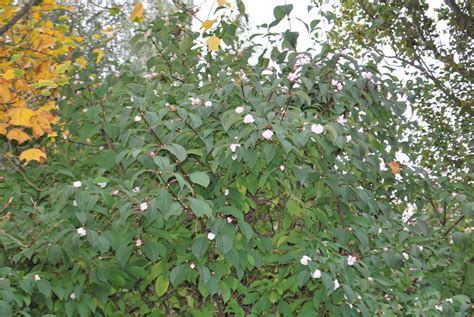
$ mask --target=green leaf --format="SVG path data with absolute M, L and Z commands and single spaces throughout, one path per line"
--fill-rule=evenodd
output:
M 160 297 L 164 295 L 168 290 L 170 281 L 169 278 L 166 278 L 161 275 L 156 279 L 155 284 L 155 291 L 157 296 Z
M 164 189 L 160 189 L 157 195 L 153 201 L 153 202 L 157 208 L 163 212 L 167 212 L 171 206 L 172 202 L 173 199 L 171 195 L 168 191 Z
M 209 176 L 206 173 L 202 172 L 196 172 L 189 174 L 189 177 L 192 182 L 196 184 L 198 184 L 206 188 L 207 188 L 210 182 Z
M 273 14 L 276 20 L 282 20 L 284 17 L 289 15 L 293 9 L 293 5 L 292 4 L 288 4 L 286 5 L 276 6 L 273 11 Z
M 127 263 L 132 253 L 133 247 L 125 245 L 120 245 L 116 252 L 116 256 L 119 263 L 123 266 Z
M 51 287 L 50 283 L 46 280 L 43 279 L 36 282 L 38 287 L 39 291 L 47 297 L 50 297 L 51 293 Z
M 187 271 L 187 266 L 186 264 L 182 264 L 177 266 L 171 271 L 170 276 L 170 280 L 174 287 L 178 286 L 181 283 L 186 279 Z
M 185 160 L 187 156 L 187 154 L 186 149 L 182 146 L 178 144 L 169 144 L 171 145 L 167 145 L 163 148 L 165 149 L 172 153 L 176 158 L 177 160 L 181 162 Z
M 217 246 L 219 250 L 225 254 L 229 252 L 232 249 L 233 243 L 232 239 L 226 234 L 224 233 L 220 234 L 217 234 L 216 241 L 217 239 Z
M 245 237 L 247 241 L 250 241 L 254 233 L 253 229 L 252 228 L 249 224 L 242 220 L 238 221 L 240 229 L 241 230 Z
M 193 242 L 192 248 L 192 252 L 198 259 L 202 259 L 202 258 L 206 253 L 210 243 L 208 239 L 203 237 L 200 237 Z
M 190 198 L 189 197 L 188 200 L 191 206 L 191 208 L 193 212 L 197 217 L 201 217 L 204 215 L 208 217 L 212 217 L 212 210 L 208 203 L 200 199 Z

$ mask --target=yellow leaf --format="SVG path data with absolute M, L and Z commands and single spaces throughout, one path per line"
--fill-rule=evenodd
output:
M 77 66 L 81 68 L 85 68 L 87 64 L 87 60 L 86 60 L 82 57 L 78 58 L 77 58 L 74 63 Z
M 57 74 L 61 74 L 65 72 L 70 69 L 70 61 L 68 61 L 61 64 L 57 65 L 55 70 Z
M 10 118 L 10 119 L 9 123 L 12 125 L 16 125 L 28 127 L 31 127 L 30 118 L 35 115 L 34 111 L 28 108 L 12 108 L 8 110 L 7 109 L 7 114 Z
M 27 134 L 20 129 L 13 129 L 9 131 L 6 136 L 8 140 L 15 140 L 19 143 L 17 144 L 21 144 L 29 140 L 30 138 Z
M 42 9 L 46 11 L 47 10 L 53 10 L 55 7 L 55 1 L 53 0 L 43 0 L 42 3 Z
M 93 50 L 93 52 L 97 54 L 96 63 L 99 63 L 101 60 L 104 54 L 105 53 L 101 50 L 96 48 L 96 49 Z
M 210 19 L 206 20 L 202 23 L 201 29 L 205 29 L 203 30 L 206 31 L 211 28 L 213 24 L 214 24 L 216 20 L 208 20 Z
M 47 157 L 45 153 L 38 149 L 32 148 L 34 149 L 29 149 L 25 151 L 23 151 L 20 155 L 20 161 L 26 160 L 26 164 L 27 163 L 32 160 L 34 160 L 38 162 L 41 162 L 42 159 L 46 159 Z
M 50 80 L 46 80 L 40 79 L 42 80 L 38 80 L 37 84 L 37 88 L 48 87 L 57 87 L 57 84 L 54 82 Z
M 219 50 L 220 40 L 217 36 L 212 36 L 207 39 L 208 50 L 211 51 L 217 51 Z
M 143 19 L 144 8 L 142 3 L 141 2 L 137 2 L 134 7 L 131 14 L 130 19 L 133 22 L 141 22 Z
M 225 0 L 217 0 L 217 2 L 219 6 L 223 6 L 225 5 L 229 7 L 231 6 L 229 2 Z
M 4 123 L 0 123 L 0 135 L 6 135 L 7 133 L 7 129 L 6 129 L 9 125 Z
M 10 69 L 8 70 L 2 75 L 5 80 L 10 80 L 16 78 L 15 73 L 13 69 Z
M 2 101 L 5 103 L 7 103 L 11 101 L 12 97 L 10 92 L 8 88 L 1 83 L 0 84 L 0 101 Z
M 400 164 L 398 162 L 394 161 L 389 163 L 388 164 L 391 169 L 392 174 L 400 174 Z

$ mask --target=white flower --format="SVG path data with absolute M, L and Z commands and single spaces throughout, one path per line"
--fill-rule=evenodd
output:
M 336 87 L 337 86 L 339 82 L 337 80 L 333 79 L 331 81 L 331 85 Z
M 207 236 L 208 239 L 212 241 L 213 240 L 215 239 L 216 235 L 214 233 L 210 232 L 209 232 Z
M 451 195 L 453 196 L 451 197 L 455 197 L 454 198 L 458 196 L 458 193 L 457 192 L 453 192 Z
M 195 97 L 192 97 L 188 99 L 190 100 L 190 101 L 193 106 L 197 106 L 201 104 L 201 100 L 199 98 Z
M 311 260 L 311 258 L 309 256 L 305 255 L 300 259 L 300 263 L 303 265 L 308 265 Z
M 135 244 L 136 247 L 138 247 L 142 246 L 143 243 L 141 239 L 136 239 Z
M 384 298 L 386 301 L 390 301 L 391 299 L 390 295 L 389 294 L 385 294 L 384 297 Z
M 357 259 L 355 256 L 349 255 L 347 258 L 347 262 L 349 266 L 353 266 L 356 263 Z
M 75 293 L 71 293 L 70 295 L 70 299 L 73 300 L 77 299 L 76 298 L 76 297 Z
M 138 115 L 134 117 L 134 121 L 136 122 L 140 122 L 142 119 L 143 118 L 139 115 Z
M 34 277 L 34 281 L 38 281 L 41 280 L 40 276 L 37 274 L 35 274 Z
M 312 275 L 312 278 L 317 279 L 321 278 L 321 271 L 318 269 L 317 269 L 312 273 L 311 277 Z
M 140 204 L 140 210 L 143 211 L 147 210 L 148 208 L 148 203 L 146 202 L 144 202 Z
M 236 160 L 238 156 L 235 154 L 232 155 L 232 160 Z
M 87 232 L 85 228 L 83 227 L 81 227 L 76 230 L 78 235 L 82 237 L 86 236 Z
M 340 286 L 339 282 L 336 278 L 333 283 L 334 283 L 334 290 L 337 290 Z
M 196 265 L 193 263 L 191 263 L 190 266 L 191 269 L 195 269 Z
M 242 106 L 239 106 L 235 108 L 235 112 L 238 114 L 240 114 L 246 109 Z
M 322 134 L 324 131 L 324 127 L 320 124 L 312 124 L 311 127 L 311 131 L 316 134 Z
M 224 195 L 227 196 L 229 195 L 229 190 L 227 189 L 224 190 Z
M 422 245 L 419 245 L 417 246 L 419 251 L 422 252 L 424 248 Z
M 102 188 L 104 188 L 108 185 L 107 184 L 106 182 L 101 182 L 97 183 L 98 186 Z
M 305 54 L 301 53 L 297 55 L 296 65 L 304 65 L 309 63 L 310 61 L 310 57 Z
M 233 222 L 233 221 L 232 217 L 227 217 L 226 219 L 229 224 Z
M 402 253 L 403 258 L 407 261 L 409 259 L 409 255 L 405 252 Z
M 136 187 L 132 189 L 132 192 L 136 193 L 140 192 L 140 187 Z
M 279 169 L 283 172 L 285 170 L 285 166 L 283 164 L 279 166 Z
M 240 144 L 232 144 L 228 147 L 230 147 L 231 152 L 235 153 L 237 148 L 241 146 Z
M 343 115 L 342 115 L 338 117 L 337 122 L 338 123 L 342 125 L 344 125 L 347 121 L 344 117 Z
M 342 83 L 337 83 L 336 89 L 339 91 L 340 91 L 344 88 L 343 87 Z
M 413 205 L 409 204 L 408 203 L 407 209 L 403 212 L 402 217 L 402 221 L 405 223 L 407 223 L 414 214 L 414 209 Z
M 262 133 L 262 137 L 268 140 L 270 140 L 271 139 L 273 135 L 273 131 L 272 131 L 268 129 L 266 130 Z
M 206 107 L 212 107 L 213 105 L 212 101 L 206 101 L 205 104 Z
M 349 49 L 345 49 L 341 51 L 341 54 L 347 55 L 351 52 L 350 51 Z
M 298 79 L 298 75 L 296 73 L 292 72 L 290 74 L 289 72 L 288 79 L 291 83 L 292 82 L 296 81 Z
M 448 298 L 447 297 L 446 302 L 453 303 L 453 299 L 452 298 Z
M 387 252 L 388 251 L 388 247 L 384 247 L 383 250 L 383 251 Z
M 381 234 L 382 232 L 382 228 L 379 228 L 378 230 L 378 234 Z
M 75 207 L 79 206 L 78 205 L 76 200 L 73 200 L 72 205 Z
M 435 305 L 435 309 L 441 312 L 443 311 L 443 308 L 441 304 L 437 304 L 439 305 Z
M 350 142 L 352 139 L 353 138 L 349 135 L 347 135 L 346 138 L 346 142 Z
M 371 72 L 364 72 L 362 73 L 364 78 L 368 80 L 371 80 L 373 76 Z
M 371 283 L 375 280 L 373 278 L 369 276 L 367 280 L 368 280 L 369 283 Z
M 243 123 L 250 124 L 255 122 L 254 118 L 251 114 L 247 114 L 247 116 L 246 114 L 243 121 L 245 122 Z
M 80 188 L 82 185 L 81 181 L 76 181 L 74 182 L 73 183 L 73 187 L 76 188 Z

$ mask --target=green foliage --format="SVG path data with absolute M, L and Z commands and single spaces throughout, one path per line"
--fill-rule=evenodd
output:
M 2 202 L 13 201 L 2 209 L 0 228 L 0 315 L 117 316 L 172 316 L 180 314 L 195 316 L 267 316 L 437 315 L 460 316 L 467 314 L 473 293 L 472 191 L 467 183 L 455 183 L 447 178 L 432 179 L 426 171 L 415 166 L 402 165 L 400 174 L 393 174 L 386 164 L 393 161 L 398 150 L 410 154 L 411 142 L 403 133 L 411 125 L 401 114 L 404 105 L 397 98 L 399 88 L 393 80 L 376 76 L 368 81 L 362 74 L 368 67 L 326 45 L 312 55 L 299 55 L 289 46 L 278 47 L 285 56 L 271 59 L 279 70 L 249 65 L 248 58 L 255 53 L 251 45 L 235 55 L 227 49 L 210 54 L 197 43 L 198 35 L 187 30 L 177 34 L 175 26 L 189 23 L 189 15 L 184 12 L 171 15 L 168 21 L 157 19 L 136 33 L 133 45 L 157 52 L 147 60 L 147 70 L 134 71 L 125 63 L 118 74 L 105 74 L 100 83 L 77 96 L 75 83 L 65 89 L 60 111 L 70 133 L 44 165 L 31 164 L 25 173 L 9 172 L 0 185 Z M 290 8 L 275 9 L 276 19 L 291 12 Z M 254 122 L 244 123 L 245 115 L 252 115 Z M 93 69 L 78 75 L 84 80 Z M 280 44 L 289 39 L 282 35 Z

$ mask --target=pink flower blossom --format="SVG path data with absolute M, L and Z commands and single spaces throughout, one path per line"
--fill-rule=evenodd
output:
M 250 124 L 255 122 L 254 118 L 251 114 L 247 114 L 247 116 L 246 114 L 243 121 L 245 122 L 243 123 Z
M 265 130 L 262 134 L 262 137 L 268 140 L 270 140 L 272 137 L 274 133 L 270 130 L 269 129 Z

